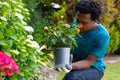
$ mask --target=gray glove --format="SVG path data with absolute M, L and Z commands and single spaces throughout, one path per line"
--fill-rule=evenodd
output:
M 56 66 L 55 69 L 57 71 L 63 71 L 67 73 L 72 70 L 72 63 L 73 55 L 71 53 L 70 58 L 70 63 L 68 64 L 61 64 Z

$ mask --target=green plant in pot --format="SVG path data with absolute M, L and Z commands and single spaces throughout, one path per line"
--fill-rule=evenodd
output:
M 62 21 L 59 21 L 56 25 L 50 26 L 47 27 L 47 26 L 44 27 L 45 33 L 44 34 L 45 38 L 43 39 L 46 45 L 50 47 L 55 48 L 66 47 L 73 48 L 73 46 L 77 46 L 75 38 L 75 36 L 77 32 L 76 33 L 75 28 L 70 28 L 70 25 Z
M 77 46 L 75 38 L 75 36 L 77 32 L 76 33 L 76 28 L 70 28 L 70 25 L 63 21 L 59 21 L 56 25 L 51 26 L 47 27 L 46 25 L 44 28 L 45 32 L 44 36 L 46 37 L 43 39 L 45 42 L 45 44 L 53 49 L 53 53 L 55 61 L 55 67 L 62 66 L 67 65 L 65 64 L 70 64 L 70 50 L 74 48 L 74 46 Z

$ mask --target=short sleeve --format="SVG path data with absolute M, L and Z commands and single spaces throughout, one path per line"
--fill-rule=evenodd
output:
M 94 42 L 95 44 L 94 48 L 93 49 L 90 53 L 91 54 L 94 56 L 98 57 L 99 58 L 104 57 L 105 54 L 109 43 L 110 37 L 109 35 L 100 35 L 96 37 Z
M 71 28 L 75 28 L 77 22 L 76 19 L 74 19 L 71 24 Z

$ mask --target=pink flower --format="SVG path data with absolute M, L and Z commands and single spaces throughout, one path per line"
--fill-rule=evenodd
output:
M 13 58 L 9 56 L 3 52 L 0 51 L 0 73 L 5 75 L 9 75 L 9 76 L 14 74 L 15 72 L 18 73 L 19 72 L 19 68 L 15 61 L 12 59 Z

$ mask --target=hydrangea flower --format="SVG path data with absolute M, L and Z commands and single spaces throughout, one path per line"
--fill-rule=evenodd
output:
M 36 50 L 37 48 L 37 50 L 41 47 L 39 45 L 36 41 L 32 41 L 31 45 L 33 45 Z
M 22 14 L 18 13 L 16 13 L 15 16 L 17 16 L 20 20 L 24 20 L 22 19 L 24 18 Z
M 31 35 L 27 35 L 27 39 L 33 40 L 33 36 Z
M 9 76 L 13 75 L 14 73 L 18 73 L 19 72 L 19 68 L 15 61 L 12 59 L 13 58 L 9 56 L 3 52 L 0 51 L 0 73 L 4 75 Z
M 33 31 L 34 33 L 34 29 L 30 26 L 25 26 L 25 28 L 24 26 L 25 30 L 31 34 Z
M 4 17 L 0 16 L 0 19 L 4 21 L 6 21 L 8 20 Z
M 39 44 L 37 43 L 39 42 L 33 41 L 30 39 L 26 39 L 25 41 L 29 43 L 28 46 L 29 46 L 36 49 L 37 50 L 40 48 Z

